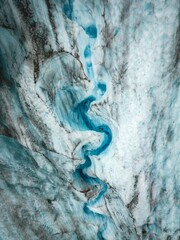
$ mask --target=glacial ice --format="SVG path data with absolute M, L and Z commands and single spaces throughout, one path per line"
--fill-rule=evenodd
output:
M 77 239 L 90 240 L 100 239 L 115 240 L 134 240 L 138 239 L 147 240 L 180 240 L 180 234 L 180 114 L 180 67 L 179 62 L 180 22 L 179 18 L 180 4 L 179 0 L 121 0 L 83 0 L 0 0 L 0 163 L 0 240 L 40 239 L 45 240 L 73 240 Z

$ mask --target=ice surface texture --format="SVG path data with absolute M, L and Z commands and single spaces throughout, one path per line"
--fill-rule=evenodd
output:
M 0 0 L 0 163 L 0 240 L 64 240 L 94 240 L 98 239 L 115 240 L 150 240 L 180 240 L 180 98 L 180 74 L 179 55 L 180 33 L 180 2 L 176 0 L 160 0 L 156 1 L 134 0 L 86 0 Z

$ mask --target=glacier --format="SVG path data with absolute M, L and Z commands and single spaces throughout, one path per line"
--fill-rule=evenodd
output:
M 0 0 L 0 207 L 0 240 L 57 240 L 139 240 L 180 240 L 180 88 L 180 2 L 176 0 L 63 0 Z

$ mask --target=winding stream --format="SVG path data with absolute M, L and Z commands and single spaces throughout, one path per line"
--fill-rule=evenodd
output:
M 77 176 L 87 184 L 91 186 L 100 186 L 100 190 L 96 197 L 92 198 L 85 203 L 83 209 L 85 213 L 92 217 L 97 219 L 101 222 L 101 226 L 97 234 L 99 240 L 104 240 L 103 234 L 107 228 L 108 218 L 106 215 L 95 212 L 90 209 L 99 202 L 107 192 L 108 186 L 106 183 L 97 177 L 90 176 L 87 171 L 92 165 L 91 156 L 99 156 L 102 152 L 106 150 L 110 144 L 112 140 L 112 134 L 111 130 L 108 125 L 104 124 L 96 125 L 92 119 L 88 116 L 88 112 L 92 103 L 92 102 L 96 101 L 96 97 L 90 94 L 90 96 L 81 101 L 76 107 L 74 111 L 82 120 L 87 129 L 93 131 L 100 133 L 104 135 L 104 139 L 99 147 L 93 149 L 89 149 L 89 145 L 85 145 L 81 148 L 83 159 L 85 160 L 83 164 L 81 164 L 77 167 L 75 171 L 75 175 Z M 93 65 L 91 59 L 91 44 L 89 43 L 84 50 L 84 57 L 86 61 L 86 68 L 88 77 L 90 80 L 94 80 L 94 76 Z M 92 24 L 86 27 L 79 25 L 84 29 L 85 33 L 89 36 L 89 39 L 97 39 L 97 30 L 96 25 Z M 64 13 L 70 20 L 74 20 L 73 5 L 73 0 L 69 0 L 67 4 L 64 5 Z M 98 84 L 99 89 L 104 93 L 106 90 L 105 84 L 99 83 Z
M 84 145 L 82 148 L 82 152 L 85 162 L 77 167 L 76 172 L 86 183 L 93 186 L 96 185 L 100 185 L 101 189 L 98 194 L 95 198 L 91 199 L 86 203 L 84 205 L 84 211 L 85 213 L 97 218 L 103 223 L 101 228 L 99 229 L 98 234 L 98 238 L 100 239 L 104 239 L 103 237 L 103 233 L 106 229 L 107 227 L 107 223 L 108 219 L 105 215 L 97 213 L 91 210 L 90 208 L 100 201 L 105 194 L 108 188 L 108 185 L 103 181 L 97 177 L 92 177 L 87 174 L 87 170 L 91 165 L 92 164 L 90 156 L 96 156 L 100 155 L 103 151 L 107 149 L 107 148 L 111 142 L 112 138 L 112 133 L 110 128 L 106 125 L 105 124 L 99 125 L 94 124 L 92 120 L 88 117 L 87 113 L 89 109 L 92 102 L 96 100 L 94 96 L 89 96 L 89 97 L 85 99 L 78 105 L 77 110 L 81 116 L 84 122 L 84 123 L 88 129 L 94 131 L 104 134 L 104 139 L 99 147 L 94 149 L 89 150 L 88 145 Z

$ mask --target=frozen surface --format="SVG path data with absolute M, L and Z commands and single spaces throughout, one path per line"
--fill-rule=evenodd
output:
M 176 0 L 160 0 L 156 1 L 136 0 L 113 0 L 109 1 L 103 0 L 0 0 L 0 171 L 0 240 L 23 240 L 27 239 L 38 240 L 93 240 L 97 239 L 116 240 L 167 240 L 180 240 L 180 93 L 179 89 L 180 83 L 179 47 L 180 41 L 180 2 Z

